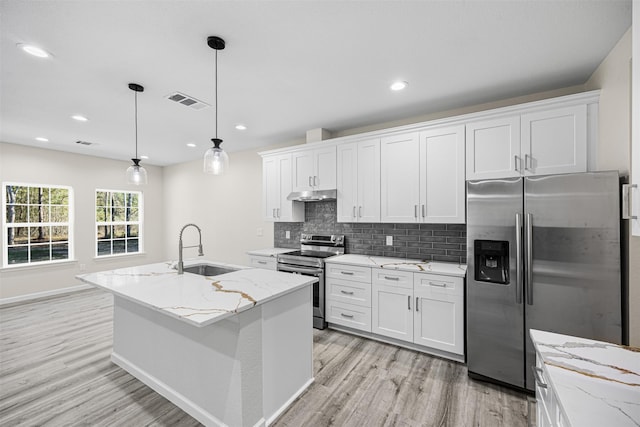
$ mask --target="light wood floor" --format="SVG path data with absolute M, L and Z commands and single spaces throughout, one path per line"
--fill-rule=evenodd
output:
M 0 308 L 0 426 L 198 426 L 198 422 L 120 368 L 110 362 L 112 339 L 112 295 L 96 290 L 89 290 L 63 296 Z M 507 389 L 470 380 L 463 365 L 411 351 L 329 330 L 314 332 L 315 383 L 276 421 L 275 426 L 527 426 L 527 399 L 525 395 Z

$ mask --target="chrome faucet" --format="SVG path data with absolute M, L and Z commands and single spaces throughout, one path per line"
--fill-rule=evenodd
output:
M 196 245 L 188 246 L 183 246 L 183 242 L 182 237 L 184 231 L 187 227 L 191 226 L 195 227 L 198 231 L 199 235 L 199 244 L 197 245 L 198 249 L 198 256 L 202 256 L 204 255 L 203 251 L 202 242 L 201 230 L 196 224 L 190 223 L 182 227 L 179 237 L 179 259 L 177 268 L 178 270 L 178 274 L 183 274 L 184 270 L 183 255 L 183 248 L 189 248 L 196 247 Z

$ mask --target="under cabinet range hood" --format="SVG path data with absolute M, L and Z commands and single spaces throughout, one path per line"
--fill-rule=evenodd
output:
M 319 201 L 336 200 L 337 196 L 337 189 L 332 189 L 330 190 L 315 190 L 296 192 L 292 192 L 287 196 L 287 200 L 292 201 L 312 202 Z

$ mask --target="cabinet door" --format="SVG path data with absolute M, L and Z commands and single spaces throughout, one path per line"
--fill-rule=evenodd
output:
M 304 202 L 293 202 L 287 199 L 288 195 L 292 192 L 292 169 L 291 171 L 292 157 L 290 154 L 280 155 L 278 159 L 280 175 L 280 198 L 279 207 L 276 211 L 276 220 L 286 222 L 300 222 L 304 221 Z
M 465 131 L 464 126 L 453 127 L 429 130 L 420 133 L 420 186 L 420 211 L 421 221 L 427 223 L 465 223 L 465 162 L 464 145 Z
M 420 165 L 419 156 L 419 133 L 409 133 L 381 139 L 381 222 L 387 223 L 400 222 L 417 222 L 418 218 Z
M 276 209 L 280 207 L 280 183 L 279 160 L 278 156 L 263 157 L 263 219 L 270 221 L 276 221 Z
M 358 189 L 358 147 L 357 143 L 342 144 L 337 146 L 337 181 L 336 185 L 337 191 L 337 222 L 353 222 L 357 221 Z
M 357 169 L 358 182 L 357 185 L 357 218 L 359 222 L 380 222 L 380 141 L 377 139 L 369 141 L 363 141 L 358 144 Z
M 292 155 L 292 191 L 298 192 L 303 191 L 307 191 L 312 189 L 314 172 L 314 161 L 313 150 L 296 151 Z
M 521 163 L 520 152 L 520 116 L 512 116 L 503 118 L 471 123 L 466 125 L 466 180 L 481 179 L 488 179 L 520 176 Z
M 540 175 L 564 173 L 587 172 L 587 105 L 578 105 L 563 108 L 521 115 L 521 153 L 525 175 Z
M 325 190 L 336 189 L 336 146 L 334 146 L 314 150 L 314 171 L 312 181 L 314 189 L 319 190 Z
M 413 339 L 413 316 L 412 309 L 413 305 L 412 296 L 412 290 L 400 287 L 384 285 L 372 284 L 372 332 L 377 334 L 411 342 Z
M 415 298 L 414 317 L 414 343 L 460 355 L 464 355 L 464 312 L 462 286 L 462 278 L 421 274 L 414 274 L 414 294 Z

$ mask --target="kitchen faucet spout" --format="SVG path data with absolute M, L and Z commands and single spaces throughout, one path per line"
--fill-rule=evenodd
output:
M 183 252 L 184 248 L 198 247 L 198 256 L 202 256 L 204 255 L 203 251 L 201 229 L 197 225 L 192 223 L 187 223 L 189 224 L 184 225 L 181 230 L 179 236 L 179 257 L 178 264 L 177 268 L 180 275 L 184 273 Z M 183 238 L 182 238 L 184 230 L 190 226 L 195 227 L 199 234 L 199 244 L 190 246 L 183 246 Z

